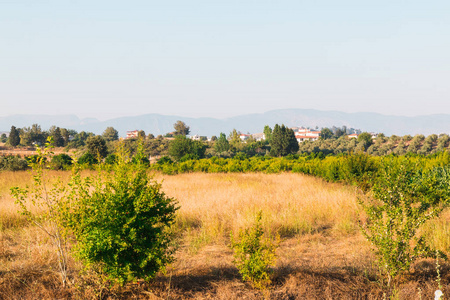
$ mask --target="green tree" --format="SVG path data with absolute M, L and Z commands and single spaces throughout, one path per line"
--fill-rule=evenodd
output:
M 272 133 L 272 129 L 268 126 L 270 125 L 265 125 L 263 132 L 264 133 L 265 141 L 267 141 L 269 144 L 271 141 Z
M 11 128 L 8 140 L 9 145 L 16 147 L 20 142 L 20 137 L 19 132 L 16 128 L 15 126 L 11 126 Z
M 7 137 L 5 133 L 3 133 L 0 137 L 0 142 L 5 143 L 7 141 Z
M 198 141 L 194 141 L 185 137 L 184 135 L 177 135 L 174 140 L 170 142 L 169 147 L 169 155 L 178 160 L 182 158 L 187 156 L 194 159 L 198 159 L 203 158 L 206 150 L 206 146 L 202 142 Z
M 94 136 L 94 134 L 90 132 L 80 131 L 82 132 L 78 133 L 75 134 L 73 139 L 69 142 L 68 147 L 71 148 L 80 148 L 86 145 L 86 142 L 89 136 Z
M 105 139 L 101 136 L 96 135 L 98 136 L 92 136 L 88 138 L 87 137 L 86 144 L 88 152 L 89 153 L 95 157 L 99 157 L 102 158 L 106 157 L 108 153 Z
M 299 151 L 299 146 L 297 141 L 295 137 L 294 130 L 290 129 L 284 125 L 280 126 L 276 124 L 272 133 L 271 154 L 274 156 L 284 156 L 295 153 Z
M 217 153 L 219 153 L 227 151 L 230 149 L 230 145 L 224 133 L 220 133 L 220 135 L 216 142 L 215 143 L 214 148 Z
M 241 149 L 240 145 L 242 144 L 242 141 L 240 137 L 240 132 L 239 132 L 235 129 L 233 129 L 228 138 L 231 148 L 233 148 L 232 150 L 235 152 Z
M 144 130 L 139 130 L 138 133 L 138 138 L 141 139 L 145 139 L 146 135 Z
M 23 127 L 20 133 L 20 144 L 24 146 L 31 146 L 33 142 L 31 133 L 31 129 L 28 127 Z
M 59 127 L 52 126 L 52 127 L 50 130 L 50 136 L 52 136 L 54 142 L 54 146 L 57 147 L 63 147 L 65 142 L 64 139 L 64 138 L 61 132 L 61 128 Z
M 118 131 L 112 127 L 107 127 L 103 133 L 102 132 L 102 137 L 107 141 L 114 141 L 119 139 Z
M 176 135 L 181 135 L 185 136 L 189 134 L 190 132 L 190 127 L 188 126 L 183 122 L 179 120 L 174 124 L 175 134 Z
M 327 139 L 331 139 L 329 138 L 333 137 L 333 133 L 330 129 L 325 127 L 325 128 L 322 129 L 320 133 L 320 139 L 326 140 Z
M 358 136 L 357 140 L 359 143 L 363 148 L 362 150 L 367 150 L 367 148 L 371 146 L 373 142 L 371 134 L 367 132 L 363 132 Z
M 48 235 L 54 245 L 57 249 L 58 262 L 62 283 L 65 287 L 67 280 L 67 273 L 68 269 L 67 256 L 68 252 L 65 238 L 63 231 L 61 208 L 67 203 L 67 189 L 60 178 L 55 179 L 47 174 L 46 162 L 51 152 L 51 139 L 50 137 L 44 149 L 37 148 L 38 155 L 35 157 L 34 162 L 29 161 L 33 169 L 33 185 L 24 188 L 14 187 L 11 189 L 11 193 L 20 207 L 20 212 L 31 222 Z M 37 208 L 40 213 L 35 213 L 36 209 L 31 209 L 31 207 Z

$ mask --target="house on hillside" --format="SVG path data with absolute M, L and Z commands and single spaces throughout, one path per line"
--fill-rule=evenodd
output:
M 315 141 L 319 139 L 320 135 L 320 131 L 315 130 L 311 130 L 307 128 L 300 127 L 300 128 L 297 127 L 295 131 L 294 129 L 294 133 L 296 138 L 299 143 L 305 141 Z
M 240 138 L 243 142 L 244 141 L 248 140 L 251 136 L 251 134 L 242 134 L 241 132 L 240 137 Z
M 252 134 L 253 139 L 257 141 L 260 141 L 265 140 L 265 134 L 263 133 L 254 133 L 256 134 Z
M 351 138 L 358 138 L 359 135 L 355 133 L 349 135 L 346 137 Z
M 126 139 L 134 138 L 138 138 L 138 132 L 140 131 L 136 130 L 133 130 L 135 131 L 127 131 L 127 134 Z

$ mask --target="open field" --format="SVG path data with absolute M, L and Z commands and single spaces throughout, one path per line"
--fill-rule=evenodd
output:
M 357 192 L 354 187 L 328 183 L 316 178 L 292 173 L 272 174 L 207 174 L 199 173 L 170 176 L 156 174 L 155 179 L 163 182 L 162 187 L 166 194 L 177 199 L 180 206 L 176 226 L 178 234 L 176 260 L 167 270 L 165 274 L 158 275 L 154 282 L 109 288 L 89 272 L 80 273 L 81 265 L 71 258 L 70 264 L 72 285 L 62 289 L 58 275 L 56 255 L 47 237 L 36 227 L 29 224 L 19 215 L 9 192 L 10 186 L 23 186 L 31 181 L 27 172 L 2 172 L 0 176 L 0 299 L 245 299 L 383 299 L 385 291 L 372 249 L 359 232 L 358 221 L 364 221 L 364 216 L 357 204 Z M 232 263 L 232 252 L 229 248 L 229 233 L 251 225 L 258 210 L 262 211 L 262 220 L 265 230 L 281 236 L 282 240 L 278 250 L 273 282 L 269 289 L 262 292 L 241 281 L 237 270 Z M 410 273 L 400 278 L 392 299 L 430 299 L 437 288 L 435 260 L 424 260 L 417 263 Z M 447 210 L 439 220 L 432 222 L 424 229 L 431 244 L 450 254 L 450 214 Z M 448 265 L 441 262 L 441 271 L 444 294 L 450 293 Z M 50 171 L 50 176 L 69 177 L 69 172 Z

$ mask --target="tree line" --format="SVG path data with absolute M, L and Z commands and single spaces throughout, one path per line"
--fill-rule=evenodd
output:
M 204 139 L 196 140 L 187 137 L 190 132 L 190 127 L 180 120 L 174 124 L 174 131 L 165 136 L 159 135 L 147 134 L 142 129 L 138 132 L 137 137 L 125 139 L 124 144 L 125 150 L 135 153 L 138 141 L 142 141 L 144 154 L 147 160 L 159 159 L 182 162 L 189 160 L 215 157 L 219 158 L 248 157 L 280 157 L 297 154 L 304 156 L 312 155 L 319 156 L 339 155 L 353 153 L 365 153 L 376 156 L 392 155 L 428 155 L 448 150 L 450 139 L 448 134 L 437 135 L 433 134 L 426 137 L 422 135 L 411 136 L 407 135 L 402 137 L 394 135 L 389 137 L 379 134 L 374 138 L 367 132 L 361 132 L 357 138 L 348 138 L 347 133 L 359 131 L 342 127 L 322 128 L 319 140 L 312 141 L 297 142 L 294 131 L 283 124 L 277 124 L 272 128 L 266 124 L 263 130 L 265 138 L 261 140 L 256 140 L 250 135 L 246 141 L 241 139 L 240 132 L 235 129 L 227 135 L 221 131 L 218 137 L 214 136 L 209 140 Z M 56 169 L 69 168 L 74 158 L 81 164 L 92 165 L 104 160 L 110 163 L 114 161 L 118 146 L 119 134 L 115 128 L 107 127 L 101 135 L 83 131 L 79 132 L 69 129 L 53 126 L 48 130 L 43 130 L 39 124 L 34 124 L 30 127 L 18 128 L 12 126 L 8 138 L 2 134 L 1 141 L 12 147 L 22 146 L 31 147 L 42 145 L 48 137 L 52 138 L 54 147 L 65 147 L 65 150 L 76 149 L 77 155 L 60 154 L 55 156 L 52 167 Z M 22 162 L 20 158 L 3 157 L 0 161 L 0 169 L 9 170 L 23 170 L 27 164 Z

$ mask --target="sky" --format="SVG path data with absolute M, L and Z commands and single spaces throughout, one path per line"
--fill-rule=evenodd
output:
M 407 116 L 450 113 L 450 0 L 379 0 L 375 1 L 359 0 L 229 0 L 225 1 L 203 0 L 121 0 L 0 0 L 0 116 L 19 114 L 74 114 L 80 117 L 93 117 L 103 120 L 117 117 L 154 113 L 179 116 L 224 118 L 251 113 L 262 113 L 270 110 L 292 108 L 378 113 Z

